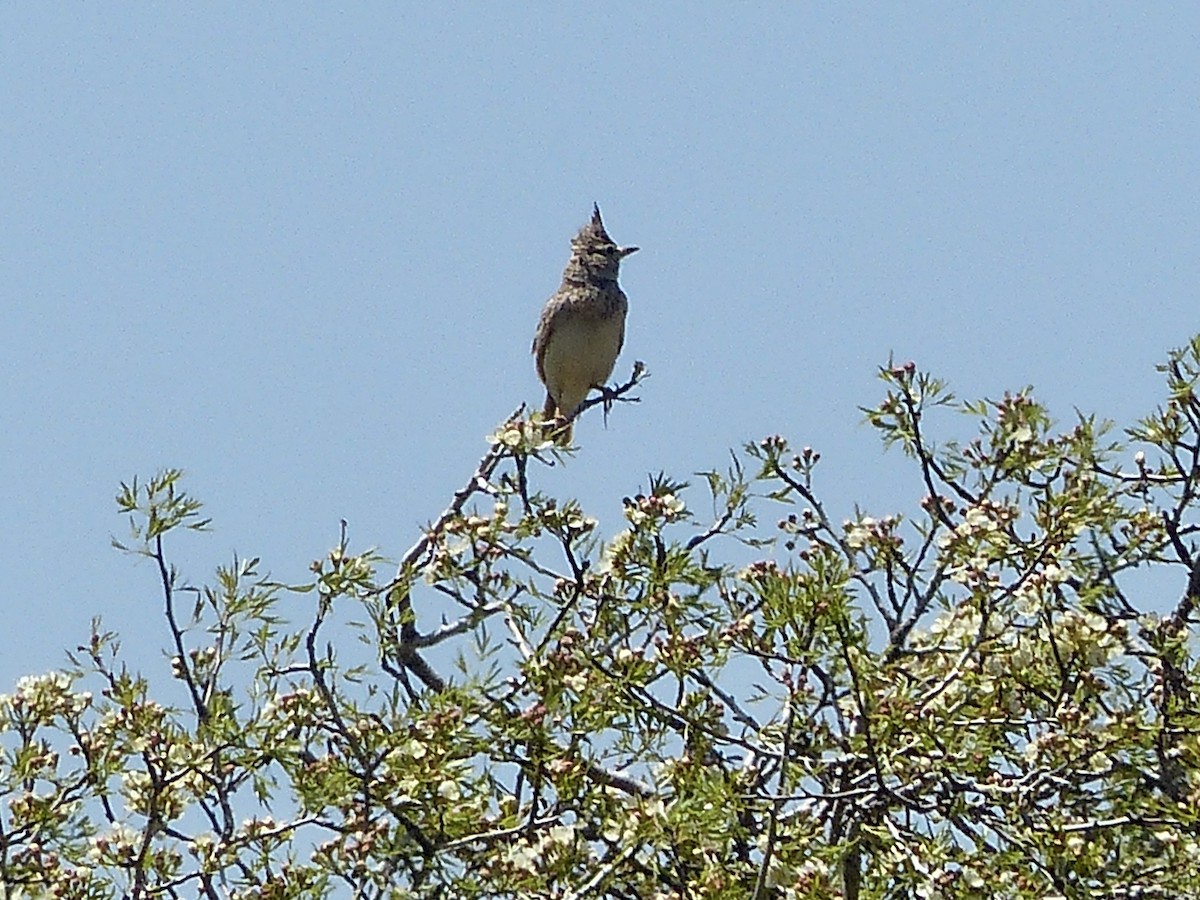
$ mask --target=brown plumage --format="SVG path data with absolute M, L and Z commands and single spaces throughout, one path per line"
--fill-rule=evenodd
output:
M 595 205 L 592 217 L 571 242 L 572 251 L 559 288 L 548 300 L 540 316 L 532 347 L 539 377 L 548 390 L 543 411 L 547 420 L 558 420 L 554 427 L 556 439 L 565 445 L 572 439 L 572 420 L 591 389 L 603 387 L 611 374 L 623 343 L 628 302 L 618 283 L 620 261 L 639 248 L 617 246 L 605 231 L 599 209 Z

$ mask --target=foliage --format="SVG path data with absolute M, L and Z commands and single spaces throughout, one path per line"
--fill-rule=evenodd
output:
M 171 567 L 166 546 L 205 524 L 175 470 L 122 488 L 116 502 L 133 524 L 128 550 L 156 563 L 176 686 L 154 686 L 122 665 L 117 639 L 98 626 L 65 671 L 24 679 L 0 701 L 0 878 L 10 897 L 744 897 L 1200 897 L 1200 744 L 1192 615 L 1200 590 L 1200 556 L 1193 545 L 1200 471 L 1200 337 L 1164 364 L 1169 399 L 1115 442 L 1104 423 L 1085 415 L 1061 430 L 1027 389 L 993 401 L 957 402 L 942 383 L 906 365 L 881 370 L 887 393 L 866 419 L 911 462 L 921 499 L 913 513 L 832 520 L 818 494 L 819 453 L 770 436 L 692 486 L 662 474 L 624 504 L 624 523 L 606 539 L 580 505 L 536 490 L 538 465 L 566 461 L 536 420 L 515 416 L 500 429 L 479 468 L 388 578 L 375 551 L 353 553 L 345 540 L 313 566 L 309 584 L 287 587 L 260 575 L 258 561 L 235 559 L 206 587 L 191 589 Z M 969 440 L 935 442 L 927 419 L 957 410 L 979 429 Z

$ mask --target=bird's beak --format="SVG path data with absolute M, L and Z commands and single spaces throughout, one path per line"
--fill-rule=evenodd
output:
M 619 252 L 622 259 L 638 251 L 640 248 L 636 246 L 620 248 Z

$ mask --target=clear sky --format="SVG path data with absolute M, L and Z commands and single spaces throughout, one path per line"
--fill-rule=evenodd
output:
M 177 465 L 216 522 L 213 534 L 176 540 L 171 555 L 196 582 L 237 551 L 290 582 L 335 543 L 344 518 L 353 543 L 399 556 L 471 472 L 490 430 L 521 402 L 541 402 L 528 346 L 542 302 L 556 288 L 571 237 L 598 201 L 614 240 L 644 248 L 623 267 L 631 308 L 620 377 L 640 358 L 651 370 L 640 405 L 618 407 L 605 430 L 594 412 L 576 430 L 582 454 L 565 468 L 537 475 L 544 489 L 581 496 L 608 535 L 619 529 L 619 501 L 661 468 L 681 477 L 726 463 L 728 448 L 776 432 L 821 450 L 830 512 L 911 510 L 922 489 L 899 453 L 883 454 L 857 409 L 880 398 L 874 370 L 892 354 L 948 378 L 963 397 L 995 396 L 1032 382 L 1062 422 L 1078 407 L 1126 423 L 1165 396 L 1153 366 L 1200 328 L 1200 178 L 1200 9 L 1162 4 L 608 4 L 416 4 L 5 4 L 0 10 L 0 378 L 0 515 L 5 561 L 0 590 L 0 692 L 19 675 L 58 666 L 97 614 L 123 634 L 130 657 L 160 671 L 162 628 L 153 570 L 110 549 L 125 527 L 111 500 L 120 481 Z M 946 420 L 941 436 L 970 437 L 969 422 Z

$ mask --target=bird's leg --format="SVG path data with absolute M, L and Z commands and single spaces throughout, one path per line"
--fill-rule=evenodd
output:
M 606 385 L 594 385 L 593 387 L 601 392 L 601 402 L 603 413 L 603 421 L 606 428 L 609 414 L 618 396 L 614 390 Z

